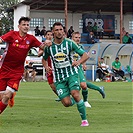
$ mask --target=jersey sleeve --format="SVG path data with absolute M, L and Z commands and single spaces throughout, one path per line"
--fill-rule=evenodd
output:
M 50 55 L 49 48 L 50 47 L 45 47 L 43 55 L 43 59 L 46 60 L 47 60 Z
M 9 43 L 13 41 L 13 31 L 9 31 L 9 32 L 5 34 L 0 37 L 2 40 L 3 41 Z
M 42 44 L 43 43 L 39 41 L 36 37 L 32 36 L 31 35 L 32 39 L 32 47 L 40 47 Z
M 72 42 L 72 47 L 73 51 L 74 51 L 80 55 L 81 56 L 86 52 L 81 48 L 73 41 Z
M 85 49 L 83 45 L 81 44 L 80 43 L 81 48 L 85 51 Z

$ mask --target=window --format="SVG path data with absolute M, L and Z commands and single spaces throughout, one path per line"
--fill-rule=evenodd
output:
M 31 18 L 30 25 L 31 28 L 35 28 L 36 26 L 43 27 L 44 23 L 44 19 L 42 18 Z
M 83 19 L 79 20 L 79 29 L 82 29 L 83 27 L 83 20 L 81 20 Z
M 50 18 L 48 21 L 49 28 L 53 27 L 53 24 L 56 22 L 61 22 L 64 27 L 65 25 L 65 19 L 60 18 L 56 19 L 58 18 Z
M 132 30 L 133 30 L 133 21 L 129 21 L 129 29 Z

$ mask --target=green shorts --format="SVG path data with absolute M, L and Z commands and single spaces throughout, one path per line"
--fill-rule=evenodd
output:
M 79 67 L 78 72 L 80 83 L 82 82 L 86 82 L 85 75 L 84 76 L 84 72 L 81 67 L 80 69 Z
M 73 90 L 80 90 L 79 79 L 78 74 L 74 74 L 76 75 L 71 75 L 71 76 L 62 81 L 58 82 L 55 83 L 56 89 L 56 93 L 57 91 L 58 96 L 61 100 L 66 97 L 69 96 L 70 96 L 70 92 Z

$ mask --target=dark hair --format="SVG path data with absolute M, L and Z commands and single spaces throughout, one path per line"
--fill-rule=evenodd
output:
M 48 32 L 53 32 L 51 30 L 47 30 L 45 34 L 46 36 Z
M 103 60 L 104 60 L 104 58 L 100 58 Z
M 19 24 L 23 21 L 28 21 L 29 23 L 30 19 L 29 17 L 21 17 L 18 22 Z
M 35 62 L 30 62 L 28 63 L 32 65 L 34 63 Z
M 119 60 L 119 57 L 114 58 L 117 59 Z
M 63 23 L 57 22 L 56 21 L 53 25 L 53 26 L 52 30 L 55 26 L 62 26 L 63 28 L 64 29 L 63 25 L 61 24 Z

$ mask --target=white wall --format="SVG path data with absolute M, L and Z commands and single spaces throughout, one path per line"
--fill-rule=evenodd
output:
M 25 16 L 29 17 L 30 13 L 29 10 L 30 12 L 30 6 L 22 5 L 20 6 L 19 6 L 15 9 L 14 10 L 14 30 L 18 30 L 18 20 L 21 18 L 19 17 Z
M 129 27 L 129 21 L 131 21 L 132 20 L 133 22 L 133 18 L 132 15 L 124 15 L 123 18 L 123 27 L 125 27 L 125 29 L 128 33 L 129 31 L 129 34 L 133 34 L 133 30 L 130 30 Z M 116 34 L 120 34 L 120 15 L 115 15 L 115 19 L 117 20 L 117 29 L 115 31 Z

